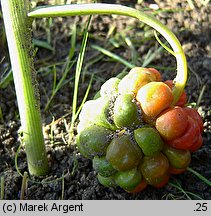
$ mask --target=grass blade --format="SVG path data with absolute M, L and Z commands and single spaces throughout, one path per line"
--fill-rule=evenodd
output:
M 56 90 L 56 86 L 57 74 L 56 66 L 54 63 L 53 68 L 53 78 L 54 76 L 53 83 L 53 92 L 57 91 Z
M 75 115 L 75 119 L 74 122 L 76 120 L 84 104 L 85 103 L 89 93 L 91 86 L 93 78 L 93 74 L 91 78 L 88 86 L 85 94 L 80 106 L 79 107 Z
M 1 185 L 0 189 L 1 187 L 1 193 L 0 200 L 3 200 L 4 198 L 4 190 L 5 190 L 4 186 L 5 180 L 4 182 L 4 177 L 3 175 L 0 179 L 1 182 L 0 187 Z
M 54 64 L 53 68 L 54 78 L 53 90 L 51 96 L 48 101 L 45 107 L 45 111 L 48 110 L 49 107 L 52 101 L 56 94 L 61 88 L 63 85 L 64 87 L 66 76 L 67 78 L 68 73 L 73 65 L 74 65 L 75 61 L 70 61 L 72 60 L 68 58 L 68 60 L 67 60 L 63 74 L 60 80 L 59 81 L 59 82 L 56 86 L 56 69 Z
M 199 200 L 203 200 L 203 198 L 198 195 L 191 192 L 185 192 L 188 194 L 194 197 Z
M 3 111 L 2 113 L 2 108 L 0 106 L 0 121 L 4 122 Z
M 69 52 L 68 58 L 66 62 L 64 67 L 62 76 L 58 84 L 56 84 L 56 66 L 54 63 L 53 67 L 54 81 L 53 86 L 53 90 L 51 96 L 48 101 L 45 107 L 45 112 L 48 109 L 52 101 L 56 94 L 61 88 L 64 85 L 66 77 L 67 77 L 68 73 L 72 67 L 75 62 L 76 61 L 72 61 L 73 57 L 75 53 L 76 39 L 76 24 L 74 24 L 72 30 L 71 43 L 70 41 L 71 45 Z
M 27 194 L 28 180 L 28 173 L 26 172 L 25 171 L 22 179 L 22 183 L 20 195 L 20 200 L 24 200 L 25 193 L 26 194 Z
M 198 195 L 188 191 L 185 191 L 182 187 L 178 182 L 175 183 L 169 182 L 169 185 L 176 188 L 177 189 L 181 192 L 186 196 L 188 200 L 192 200 L 192 198 L 188 195 L 192 195 L 190 196 L 197 198 L 195 199 L 203 200 L 201 199 L 203 198 Z
M 200 104 L 204 94 L 206 88 L 206 84 L 205 86 L 204 84 L 201 90 L 196 104 L 197 106 L 198 108 Z
M 76 25 L 75 23 L 72 28 L 71 44 L 71 46 L 69 52 L 69 59 L 72 59 L 74 55 L 75 51 L 76 43 L 76 34 L 77 30 Z
M 170 182 L 168 184 L 173 187 L 174 187 L 180 191 L 186 196 L 188 200 L 191 200 L 191 198 L 187 193 L 181 186 L 179 183 L 175 183 L 177 184 Z
M 62 191 L 61 196 L 61 200 L 64 200 L 65 188 L 65 183 L 64 179 L 65 181 L 65 176 L 64 171 L 62 177 L 63 177 L 61 181 L 62 185 Z
M 47 49 L 54 52 L 54 48 L 46 41 L 39 40 L 37 39 L 33 39 L 33 45 L 39 47 Z
M 157 56 L 158 55 L 163 51 L 163 47 L 162 46 L 157 49 L 152 51 L 151 48 L 148 52 L 148 53 L 145 58 L 143 64 L 142 62 L 142 67 L 145 67 L 151 63 Z
M 186 169 L 193 174 L 201 180 L 206 184 L 211 187 L 211 181 L 210 181 L 200 174 L 191 168 L 189 167 Z
M 91 16 L 90 16 L 86 27 L 84 32 L 83 37 L 81 48 L 78 56 L 75 75 L 74 91 L 72 105 L 72 110 L 71 127 L 70 125 L 71 130 L 72 130 L 74 123 L 76 119 L 77 99 L 78 95 L 78 91 L 79 81 L 81 73 L 83 61 L 84 59 L 85 53 L 88 37 L 88 28 L 90 24 L 91 20 Z M 72 133 L 72 131 L 69 132 Z
M 132 64 L 136 65 L 136 64 L 138 61 L 138 54 L 135 48 L 135 47 L 129 37 L 125 37 L 125 41 L 128 46 L 130 49 L 132 57 Z
M 3 76 L 0 81 L 0 90 L 2 88 L 6 88 L 13 79 L 13 76 L 12 71 L 10 68 L 9 72 L 5 73 L 7 74 Z
M 132 68 L 136 66 L 133 64 L 132 64 L 126 60 L 116 54 L 113 53 L 97 45 L 93 45 L 91 46 L 94 50 L 95 49 L 99 51 L 105 55 L 106 55 L 114 60 L 123 64 L 127 67 L 131 69 Z
M 168 47 L 163 43 L 162 42 L 159 38 L 156 31 L 154 31 L 154 34 L 156 39 L 160 45 L 175 57 L 176 57 L 175 53 Z

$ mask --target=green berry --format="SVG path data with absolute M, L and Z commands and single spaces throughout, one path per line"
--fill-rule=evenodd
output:
M 115 125 L 119 128 L 130 127 L 134 127 L 141 124 L 141 120 L 140 119 L 141 117 L 138 112 L 138 107 L 135 102 L 134 99 L 133 94 L 122 94 L 124 95 L 119 95 L 115 102 L 114 107 L 114 114 L 113 118 Z
M 111 164 L 106 160 L 105 156 L 99 157 L 100 156 L 95 156 L 93 160 L 93 166 L 94 170 L 102 176 L 104 177 L 108 177 L 116 173 L 118 171 L 116 170 L 115 170 Z
M 183 169 L 187 167 L 191 161 L 191 154 L 189 150 L 181 150 L 173 148 L 169 146 L 165 145 L 163 152 L 168 159 L 170 163 L 170 165 L 177 169 Z
M 140 184 L 141 180 L 142 180 L 142 176 L 140 172 L 135 168 L 130 170 L 125 171 L 121 171 L 116 174 L 115 176 L 115 180 L 116 184 L 120 186 L 122 188 L 127 191 L 131 191 L 136 188 L 137 185 Z
M 109 130 L 101 126 L 96 125 L 92 125 L 90 126 L 89 126 L 82 131 L 80 133 L 78 136 L 77 143 L 80 149 L 85 152 L 90 156 L 100 155 L 104 155 L 106 152 L 107 147 L 111 141 L 112 136 L 112 132 Z
M 149 127 L 141 127 L 143 128 L 139 128 L 134 131 L 134 136 L 136 141 L 142 150 L 145 156 L 151 156 L 157 153 L 162 150 L 164 144 L 159 134 L 156 129 Z
M 115 137 L 109 145 L 107 149 L 106 155 L 106 159 L 111 163 L 113 167 L 119 171 L 122 171 L 129 170 L 137 166 L 140 162 L 143 154 L 142 154 L 141 150 L 131 139 L 129 135 L 125 134 L 124 134 L 119 137 Z
M 169 163 L 167 158 L 161 153 L 157 153 L 157 154 L 150 157 L 149 156 L 145 156 L 142 161 L 141 165 L 139 166 L 139 170 L 140 170 L 146 182 L 151 185 L 155 185 L 160 183 L 166 175 L 168 173 Z
M 115 181 L 113 177 L 104 177 L 99 174 L 97 176 L 98 180 L 103 186 L 108 187 L 115 187 L 116 185 Z

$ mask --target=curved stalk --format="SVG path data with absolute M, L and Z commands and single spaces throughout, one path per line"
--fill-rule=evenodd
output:
M 34 9 L 27 15 L 34 18 L 51 17 L 65 16 L 86 15 L 92 15 L 97 14 L 112 15 L 112 14 L 128 16 L 131 17 L 136 18 L 142 22 L 150 26 L 160 33 L 169 43 L 174 51 L 177 63 L 177 74 L 174 80 L 175 82 L 175 86 L 173 90 L 174 100 L 172 104 L 173 106 L 177 102 L 185 86 L 187 78 L 187 64 L 185 55 L 180 43 L 174 34 L 164 25 L 152 16 L 136 9 L 120 5 L 115 4 L 94 3 L 90 4 L 76 4 L 68 5 L 50 6 L 38 7 Z

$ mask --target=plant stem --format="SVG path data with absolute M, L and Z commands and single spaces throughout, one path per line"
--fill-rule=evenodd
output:
M 48 168 L 47 158 L 42 131 L 40 111 L 39 96 L 38 85 L 35 78 L 36 74 L 33 61 L 33 53 L 31 41 L 31 26 L 32 20 L 27 15 L 30 8 L 30 2 L 27 0 L 1 0 L 4 21 L 12 68 L 17 99 L 21 122 L 21 131 L 23 135 L 23 141 L 25 145 L 29 170 L 30 174 L 38 176 L 47 174 Z
M 28 182 L 28 173 L 26 172 L 25 171 L 22 179 L 22 183 L 20 196 L 20 200 L 24 200 L 25 193 L 27 192 L 27 188 L 28 184 L 27 186 Z
M 187 64 L 185 55 L 180 43 L 174 34 L 164 25 L 152 16 L 136 9 L 116 4 L 93 3 L 91 4 L 77 4 L 53 6 L 47 6 L 35 8 L 34 7 L 33 11 L 28 14 L 29 17 L 37 18 L 42 17 L 47 17 L 70 16 L 81 15 L 104 14 L 114 14 L 128 16 L 139 19 L 141 21 L 150 26 L 159 32 L 169 43 L 174 51 L 177 62 L 177 75 L 174 80 L 175 82 L 175 86 L 173 90 L 174 100 L 172 104 L 173 106 L 177 102 L 185 86 L 187 78 Z
M 0 195 L 0 200 L 3 200 L 4 198 L 4 192 L 5 190 L 4 185 L 5 182 L 4 179 L 3 175 L 0 179 L 0 186 L 1 190 Z

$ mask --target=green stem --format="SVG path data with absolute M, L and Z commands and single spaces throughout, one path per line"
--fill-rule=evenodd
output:
M 79 4 L 52 6 L 47 6 L 36 8 L 28 14 L 29 17 L 38 18 L 47 17 L 70 16 L 81 15 L 104 14 L 110 14 L 110 15 L 114 14 L 127 16 L 131 17 L 136 18 L 158 31 L 169 43 L 174 51 L 177 63 L 177 74 L 174 80 L 175 82 L 175 86 L 173 90 L 174 100 L 172 104 L 173 106 L 177 102 L 185 86 L 187 78 L 187 64 L 185 55 L 180 43 L 174 34 L 164 25 L 152 16 L 136 9 L 116 4 L 92 3 L 94 4 Z
M 0 179 L 0 186 L 1 190 L 0 195 L 0 200 L 3 200 L 4 198 L 4 194 L 5 188 L 4 187 L 5 181 L 3 175 Z
M 39 176 L 47 174 L 48 170 L 47 156 L 46 154 L 42 130 L 40 110 L 38 85 L 35 79 L 36 74 L 33 61 L 33 53 L 31 41 L 31 24 L 32 20 L 26 15 L 30 9 L 28 0 L 1 0 L 4 21 L 11 62 L 18 105 L 21 121 L 21 131 L 23 135 L 23 140 L 25 145 L 27 157 L 29 172 L 33 175 Z
M 28 187 L 27 183 L 28 185 L 28 173 L 26 172 L 25 171 L 22 179 L 22 183 L 20 195 L 20 200 L 24 200 L 24 197 L 27 190 L 27 185 Z

